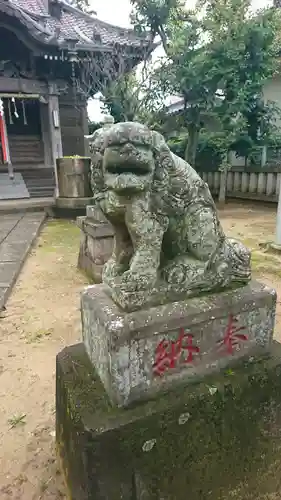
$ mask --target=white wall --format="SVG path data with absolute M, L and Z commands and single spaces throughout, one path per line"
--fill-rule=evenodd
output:
M 281 111 L 281 76 L 279 75 L 278 75 L 266 83 L 264 87 L 264 97 L 266 101 L 274 101 L 280 109 Z M 277 125 L 281 127 L 281 116 L 278 116 L 276 120 L 276 125 Z

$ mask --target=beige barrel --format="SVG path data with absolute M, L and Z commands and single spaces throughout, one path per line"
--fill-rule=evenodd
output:
M 87 157 L 65 157 L 61 158 L 58 158 L 56 162 L 57 168 L 57 173 L 59 196 L 67 198 L 78 198 L 91 197 L 92 195 L 90 183 L 90 169 L 91 159 Z

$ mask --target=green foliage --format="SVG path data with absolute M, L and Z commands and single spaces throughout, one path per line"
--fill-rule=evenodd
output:
M 86 13 L 90 14 L 94 14 L 95 11 L 91 8 L 91 1 L 89 0 L 72 0 L 68 2 L 73 6 L 81 10 Z
M 88 157 L 84 157 L 79 155 L 74 155 L 72 156 L 64 156 L 61 158 L 66 159 L 79 159 L 77 158 L 82 159 L 88 159 Z
M 185 135 L 179 135 L 178 137 L 174 137 L 167 140 L 167 142 L 172 152 L 180 157 L 184 159 L 185 155 L 185 152 L 187 144 L 188 138 L 187 134 L 183 134 Z
M 98 122 L 89 122 L 88 127 L 89 125 L 89 134 L 91 135 L 97 130 L 102 127 L 103 124 Z
M 128 73 L 119 78 L 117 81 L 113 81 L 104 89 L 102 101 L 106 110 L 114 117 L 115 122 L 134 121 L 140 121 L 152 126 L 156 112 L 163 108 L 163 101 L 160 95 L 159 97 L 158 82 L 155 78 L 154 74 L 149 65 L 147 65 L 137 79 L 135 72 Z
M 180 17 L 182 12 L 182 6 L 183 2 L 180 0 L 130 0 L 134 8 L 131 15 L 131 21 L 138 33 L 145 33 L 149 30 L 153 40 L 158 34 L 160 37 L 163 45 L 166 51 L 167 49 L 168 27 L 170 18 L 172 13 Z
M 196 168 L 199 170 L 206 168 L 206 165 L 208 165 L 208 170 L 218 170 L 219 166 L 223 163 L 224 151 L 224 143 L 223 139 L 222 134 L 218 133 L 211 133 L 203 130 L 199 137 L 197 148 L 196 161 Z
M 138 83 L 134 74 L 126 74 L 116 81 L 112 81 L 105 90 L 102 100 L 104 106 L 114 118 L 116 122 L 133 121 L 135 117 L 140 104 L 137 91 Z
M 185 104 L 182 114 L 183 124 L 188 135 L 185 157 L 194 165 L 200 135 L 206 116 L 212 116 L 218 125 L 218 131 L 209 136 L 210 148 L 214 146 L 222 163 L 226 165 L 228 153 L 232 148 L 249 153 L 252 146 L 266 144 L 273 132 L 276 113 L 271 103 L 264 103 L 262 91 L 265 82 L 273 76 L 278 66 L 280 44 L 276 42 L 281 31 L 280 13 L 273 9 L 267 9 L 254 15 L 250 11 L 250 0 L 199 0 L 194 10 L 186 9 L 180 1 L 148 0 L 131 0 L 134 7 L 134 14 L 132 18 L 137 30 L 150 29 L 152 37 L 160 36 L 166 55 L 156 73 L 156 77 L 163 96 L 170 94 L 182 96 Z
M 265 82 L 272 77 L 277 66 L 279 53 L 275 44 L 276 32 L 278 25 L 274 10 L 270 9 L 252 17 L 249 11 L 250 4 L 249 0 L 228 0 L 224 2 L 217 2 L 218 9 L 213 9 L 213 2 L 204 2 L 206 10 L 205 30 L 213 35 L 212 49 L 213 55 L 221 65 L 223 72 L 220 85 L 223 91 L 224 98 L 215 110 L 221 122 L 225 135 L 225 149 L 232 147 L 233 142 L 242 141 L 239 137 L 248 135 L 248 143 L 264 144 L 273 125 L 275 111 L 270 104 L 264 102 L 262 93 Z M 217 36 L 221 44 L 215 42 Z M 216 15 L 220 15 L 218 24 Z
M 219 136 L 215 134 L 204 131 L 200 133 L 200 134 L 197 146 L 196 157 L 196 162 L 195 166 L 196 170 L 203 170 L 208 164 L 208 170 L 218 170 L 219 166 L 222 162 L 222 156 L 221 141 Z M 167 142 L 169 146 L 173 153 L 179 156 L 184 159 L 188 140 L 188 136 L 187 132 L 185 133 L 181 133 L 179 136 L 168 139 Z

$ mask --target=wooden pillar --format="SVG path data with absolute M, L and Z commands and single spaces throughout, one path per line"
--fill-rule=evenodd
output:
M 71 86 L 67 92 L 59 96 L 61 123 L 61 132 L 62 136 L 63 152 L 65 156 L 71 156 L 75 155 L 84 156 L 89 156 L 88 141 L 84 138 L 88 133 L 87 101 L 83 98 L 76 96 Z
M 82 121 L 82 126 L 84 137 L 84 151 L 85 151 L 84 155 L 88 157 L 89 156 L 90 156 L 89 142 L 86 138 L 85 135 L 86 137 L 89 133 L 89 124 L 88 119 L 87 104 L 86 102 L 82 108 L 81 107 Z
M 62 143 L 61 133 L 60 120 L 59 104 L 57 86 L 54 84 L 49 84 L 48 114 L 48 118 L 49 128 L 51 143 L 51 149 L 56 181 L 56 196 L 59 196 L 58 189 L 57 173 L 56 164 L 56 159 L 63 156 Z
M 40 110 L 41 126 L 42 138 L 44 149 L 44 165 L 47 167 L 53 167 L 54 163 L 52 148 L 50 129 L 49 122 L 49 110 L 47 101 L 44 103 L 40 101 Z

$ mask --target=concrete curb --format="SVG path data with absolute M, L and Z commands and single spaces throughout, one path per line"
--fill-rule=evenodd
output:
M 0 313 L 4 309 L 7 302 L 12 292 L 14 286 L 19 276 L 23 266 L 34 244 L 47 217 L 46 213 L 42 212 L 42 216 L 39 222 L 35 232 L 32 236 L 28 245 L 25 251 L 18 261 L 15 272 L 9 284 L 2 297 L 0 297 Z

